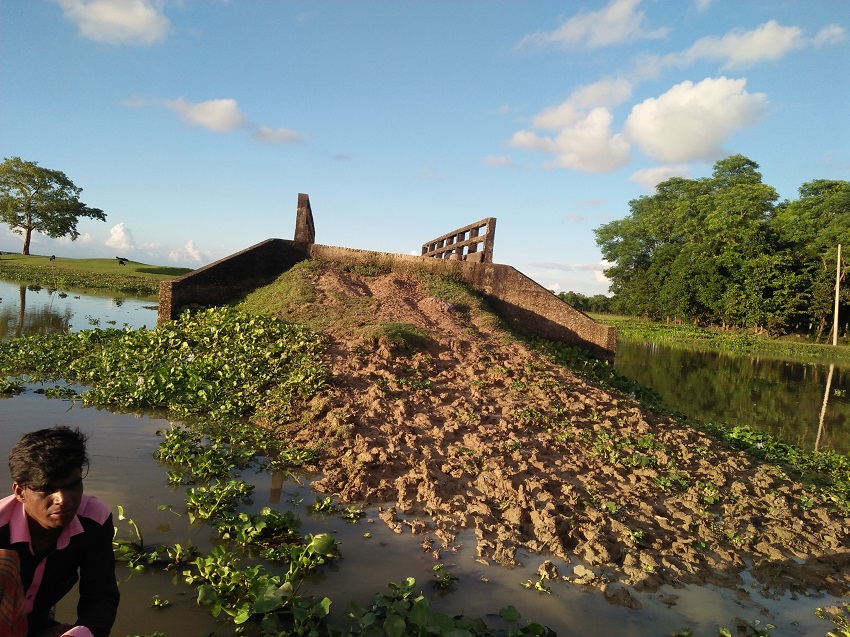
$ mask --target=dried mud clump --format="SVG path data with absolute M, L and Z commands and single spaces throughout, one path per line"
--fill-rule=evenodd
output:
M 733 588 L 743 584 L 741 573 L 748 568 L 767 591 L 819 589 L 840 596 L 850 591 L 850 521 L 773 466 L 760 463 L 707 435 L 649 411 L 633 400 L 590 384 L 531 350 L 500 328 L 497 320 L 481 306 L 436 298 L 420 279 L 393 272 L 368 276 L 322 266 L 311 275 L 316 294 L 302 309 L 312 316 L 341 317 L 324 322 L 329 341 L 327 363 L 333 375 L 333 386 L 314 399 L 307 414 L 286 432 L 294 441 L 321 449 L 317 490 L 351 503 L 382 505 L 380 518 L 399 533 L 406 529 L 432 537 L 437 556 L 464 529 L 474 529 L 480 558 L 508 565 L 515 563 L 518 546 L 574 562 L 572 581 L 599 586 L 618 584 L 651 591 L 663 584 L 710 583 Z

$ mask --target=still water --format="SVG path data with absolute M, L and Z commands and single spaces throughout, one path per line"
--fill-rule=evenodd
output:
M 850 367 L 820 363 L 801 363 L 746 356 L 736 356 L 713 352 L 699 352 L 667 345 L 619 339 L 615 363 L 617 371 L 657 391 L 668 406 L 699 422 L 712 422 L 751 426 L 807 450 L 830 450 L 843 454 L 850 453 Z
M 487 618 L 509 603 L 517 606 L 524 618 L 548 625 L 561 636 L 604 637 L 613 636 L 660 637 L 689 627 L 695 636 L 716 637 L 719 626 L 732 628 L 735 618 L 777 624 L 772 637 L 822 635 L 833 625 L 814 617 L 815 608 L 837 602 L 833 598 L 765 599 L 754 588 L 741 595 L 713 587 L 663 588 L 656 592 L 634 594 L 644 607 L 637 611 L 609 604 L 598 590 L 584 591 L 565 582 L 555 582 L 549 595 L 523 588 L 520 583 L 537 580 L 536 569 L 547 556 L 518 552 L 523 565 L 510 569 L 478 562 L 473 533 L 462 534 L 451 551 L 443 552 L 444 566 L 459 578 L 457 591 L 442 595 L 434 585 L 434 558 L 420 547 L 422 536 L 396 535 L 378 520 L 376 508 L 367 509 L 367 519 L 351 525 L 336 517 L 312 516 L 306 508 L 317 499 L 307 476 L 297 478 L 248 473 L 241 477 L 255 487 L 253 499 L 244 509 L 253 512 L 265 506 L 296 512 L 302 520 L 301 533 L 332 532 L 340 543 L 342 559 L 325 568 L 306 585 L 308 593 L 331 597 L 334 622 L 342 626 L 342 613 L 350 600 L 366 606 L 377 592 L 386 592 L 386 585 L 412 576 L 437 611 Z M 159 507 L 168 504 L 178 513 L 185 511 L 185 487 L 169 487 L 165 469 L 152 456 L 161 439 L 156 432 L 172 425 L 160 415 L 116 413 L 66 400 L 44 398 L 32 384 L 21 395 L 0 399 L 0 457 L 4 457 L 23 432 L 57 424 L 75 425 L 90 434 L 91 468 L 85 488 L 112 506 L 121 537 L 131 538 L 129 526 L 117 520 L 117 505 L 140 526 L 146 543 L 195 545 L 205 552 L 214 541 L 214 535 L 206 525 L 189 525 L 186 517 Z M 234 625 L 216 619 L 195 603 L 195 591 L 176 573 L 133 573 L 119 565 L 118 574 L 122 600 L 113 636 L 147 635 L 160 630 L 168 637 L 234 636 Z M 155 311 L 145 299 L 124 299 L 118 309 L 138 307 L 133 316 L 108 314 L 116 308 L 107 299 L 80 294 L 79 304 L 61 312 L 61 329 L 84 329 L 93 321 L 151 327 L 155 322 Z M 11 299 L 3 287 L 1 308 L 17 319 L 21 315 L 14 303 L 19 287 L 13 285 Z M 67 598 L 56 611 L 59 618 L 73 618 L 75 599 Z M 40 325 L 27 316 L 33 307 L 28 290 L 22 325 Z M 575 565 L 554 561 L 561 575 L 570 575 Z M 163 609 L 150 606 L 155 594 L 171 603 Z M 41 293 L 51 315 L 57 312 L 55 303 Z M 43 323 L 33 331 L 50 331 Z M 102 304 L 102 315 L 91 304 Z
M 145 326 L 149 328 L 155 327 L 157 316 L 155 299 L 140 299 L 126 296 L 120 293 L 65 290 L 52 290 L 36 287 L 29 288 L 25 284 L 0 280 L 0 339 L 10 338 L 25 335 L 60 332 L 74 332 L 98 326 L 102 328 L 114 327 L 118 328 L 129 327 L 134 329 Z

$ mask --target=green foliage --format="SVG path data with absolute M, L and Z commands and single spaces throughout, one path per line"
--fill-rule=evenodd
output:
M 390 347 L 411 351 L 422 349 L 432 340 L 427 331 L 411 324 L 390 322 L 369 325 L 363 328 L 360 332 L 363 337 L 379 344 L 384 344 Z
M 31 380 L 63 378 L 93 387 L 81 396 L 87 402 L 129 408 L 156 407 L 166 408 L 179 417 L 203 413 L 218 417 L 236 417 L 250 414 L 272 397 L 277 404 L 288 408 L 313 395 L 326 384 L 328 371 L 321 362 L 322 338 L 303 327 L 222 307 L 194 313 L 184 312 L 179 319 L 163 324 L 152 330 L 87 330 L 72 334 L 54 334 L 14 339 L 0 343 L 0 374 L 29 374 Z
M 457 588 L 458 577 L 446 569 L 444 564 L 436 564 L 432 569 L 435 576 L 437 587 L 442 590 L 453 590 Z
M 850 242 L 849 220 L 850 182 L 817 181 L 800 187 L 801 200 L 776 205 L 777 191 L 763 183 L 756 163 L 739 154 L 717 161 L 712 177 L 693 180 L 674 178 L 657 185 L 656 193 L 630 202 L 630 215 L 597 228 L 597 242 L 606 260 L 614 264 L 606 272 L 615 296 L 608 310 L 657 319 L 668 319 L 744 328 L 776 335 L 792 330 L 807 330 L 816 325 L 820 334 L 831 311 L 829 301 L 834 280 L 836 244 Z M 850 302 L 850 293 L 844 293 L 844 303 Z
M 850 637 L 850 603 L 844 602 L 842 607 L 837 606 L 833 606 L 825 608 L 820 607 L 816 609 L 815 615 L 821 619 L 832 621 L 837 630 L 827 632 L 827 637 Z
M 567 292 L 561 292 L 557 294 L 559 298 L 574 308 L 583 312 L 600 313 L 607 313 L 611 312 L 612 306 L 612 298 L 601 294 L 590 297 L 576 292 L 571 291 Z
M 352 624 L 346 634 L 367 637 L 424 637 L 428 635 L 451 637 L 491 636 L 494 632 L 480 619 L 471 619 L 461 615 L 449 615 L 432 611 L 428 599 L 415 591 L 415 579 L 408 578 L 401 583 L 392 583 L 388 585 L 391 594 L 377 594 L 371 606 L 364 608 L 352 602 L 348 608 L 348 617 Z M 521 616 L 515 607 L 508 606 L 500 610 L 499 616 L 507 625 L 507 636 L 534 635 L 555 636 L 551 630 L 539 624 L 532 623 L 519 627 Z
M 80 216 L 105 221 L 107 217 L 102 210 L 88 207 L 78 199 L 83 189 L 77 187 L 63 172 L 39 167 L 36 162 L 23 161 L 18 157 L 10 157 L 0 164 L 0 220 L 8 225 L 12 231 L 24 237 L 22 254 L 29 255 L 32 232 L 36 231 L 53 238 L 68 236 L 74 241 L 78 236 L 77 225 Z

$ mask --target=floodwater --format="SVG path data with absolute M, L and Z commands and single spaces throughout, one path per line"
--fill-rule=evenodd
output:
M 97 291 L 55 290 L 0 280 L 0 339 L 43 333 L 74 332 L 95 327 L 108 328 L 124 328 L 155 327 L 157 318 L 156 299 L 142 299 L 130 297 L 121 293 Z
M 665 404 L 696 421 L 748 425 L 807 450 L 831 450 L 843 454 L 850 453 L 850 366 L 837 364 L 792 362 L 752 356 L 737 356 L 714 352 L 699 352 L 664 344 L 619 340 L 614 369 L 661 394 Z
M 459 578 L 457 591 L 444 594 L 435 589 L 433 572 L 434 558 L 419 546 L 423 538 L 406 532 L 397 536 L 377 519 L 377 509 L 367 509 L 367 518 L 354 525 L 337 518 L 311 515 L 306 509 L 319 495 L 311 491 L 309 477 L 299 479 L 248 472 L 241 477 L 255 487 L 253 499 L 244 509 L 253 512 L 265 506 L 296 512 L 302 520 L 301 533 L 332 532 L 340 543 L 342 559 L 324 568 L 305 585 L 305 592 L 332 598 L 332 620 L 342 626 L 345 606 L 352 600 L 366 606 L 389 583 L 414 577 L 421 592 L 431 598 L 434 610 L 490 619 L 493 626 L 503 626 L 494 616 L 508 603 L 517 607 L 525 619 L 546 624 L 562 636 L 607 637 L 613 634 L 636 637 L 663 636 L 688 628 L 697 637 L 716 637 L 719 626 L 734 630 L 734 618 L 776 624 L 772 637 L 824 635 L 833 625 L 814 616 L 816 607 L 837 603 L 834 598 L 763 599 L 756 588 L 745 584 L 739 594 L 712 587 L 664 588 L 654 593 L 634 594 L 644 607 L 637 611 L 609 604 L 598 590 L 583 590 L 564 582 L 552 582 L 550 595 L 521 587 L 522 582 L 537 581 L 536 569 L 548 556 L 524 553 L 517 555 L 524 565 L 510 569 L 478 562 L 472 532 L 459 537 L 454 551 L 443 552 L 444 566 Z M 161 440 L 156 432 L 172 425 L 158 414 L 129 414 L 82 406 L 79 402 L 46 398 L 29 385 L 23 394 L 0 400 L 0 454 L 3 458 L 22 433 L 55 424 L 78 426 L 92 436 L 89 445 L 91 468 L 84 487 L 112 506 L 121 538 L 131 538 L 129 525 L 117 520 L 117 505 L 140 526 L 146 544 L 196 545 L 204 552 L 216 540 L 206 525 L 190 526 L 184 512 L 185 487 L 169 487 L 165 469 L 151 456 Z M 113 637 L 147 635 L 159 630 L 169 637 L 235 636 L 235 626 L 195 605 L 195 592 L 177 573 L 135 573 L 119 565 L 117 570 L 122 599 Z M 73 618 L 75 601 L 71 595 L 56 609 L 59 620 Z M 553 560 L 561 575 L 569 575 L 575 565 Z M 150 606 L 154 594 L 171 603 L 163 609 Z M 175 512 L 160 509 L 160 505 L 170 505 Z M 73 313 L 67 321 L 80 323 Z

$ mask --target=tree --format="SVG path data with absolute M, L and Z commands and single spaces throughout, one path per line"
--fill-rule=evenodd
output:
M 776 268 L 789 262 L 785 254 L 775 260 L 758 261 L 764 254 L 776 255 L 776 232 L 771 228 L 777 196 L 775 189 L 763 183 L 756 163 L 741 155 L 733 155 L 715 163 L 712 177 L 699 179 L 672 178 L 657 185 L 656 193 L 630 202 L 630 215 L 595 229 L 597 242 L 605 259 L 615 265 L 605 271 L 615 295 L 612 305 L 620 311 L 635 315 L 779 330 L 793 318 L 793 313 L 778 321 L 767 313 L 779 299 L 795 299 L 794 309 L 800 308 L 797 295 L 800 278 L 786 277 Z M 759 274 L 759 286 L 747 281 L 747 276 L 755 272 Z
M 18 157 L 11 157 L 0 164 L 0 221 L 9 225 L 12 230 L 24 237 L 22 254 L 29 255 L 32 232 L 37 231 L 52 238 L 70 236 L 73 241 L 80 235 L 77 229 L 78 220 L 83 217 L 106 221 L 106 215 L 102 210 L 88 207 L 78 199 L 82 189 L 77 187 L 63 172 L 39 167 L 36 162 L 23 161 Z
M 799 187 L 799 199 L 781 204 L 772 223 L 781 240 L 795 254 L 795 268 L 806 280 L 810 294 L 806 313 L 817 326 L 818 337 L 826 327 L 834 311 L 835 268 L 838 244 L 850 247 L 850 182 L 820 179 L 805 183 Z M 850 301 L 850 292 L 842 283 L 841 301 L 844 305 Z

